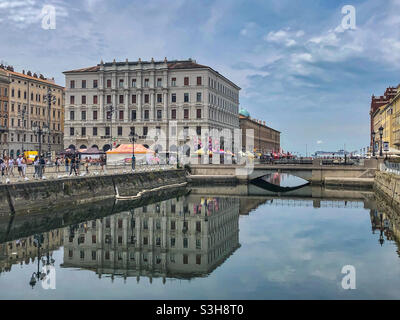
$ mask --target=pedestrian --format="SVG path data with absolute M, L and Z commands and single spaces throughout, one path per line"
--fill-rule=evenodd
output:
M 76 162 L 76 167 L 78 175 L 80 175 L 80 156 L 78 155 L 77 154 L 76 159 L 75 164 Z
M 22 160 L 22 155 L 19 155 L 16 162 L 17 162 L 18 172 L 20 178 L 23 178 L 23 169 L 22 162 L 23 158 Z
M 27 180 L 26 176 L 27 164 L 27 160 L 25 156 L 23 156 L 22 159 L 22 166 L 23 178 Z
M 40 168 L 39 170 L 40 165 L 39 158 L 38 156 L 35 156 L 34 161 L 34 177 L 35 179 L 39 178 L 39 172 Z
M 8 176 L 12 176 L 11 175 L 14 177 L 13 169 L 14 167 L 14 159 L 10 157 L 8 161 Z
M 86 157 L 85 162 L 86 173 L 89 174 L 89 163 L 90 161 L 88 157 L 87 159 Z
M 65 158 L 65 167 L 67 175 L 69 173 L 70 159 L 68 156 Z
M 5 159 L 0 158 L 0 165 L 1 175 L 1 179 L 2 181 L 5 174 L 6 168 L 6 164 L 4 160 Z
M 40 175 L 38 176 L 42 179 L 45 172 L 45 166 L 46 164 L 44 156 L 42 155 L 39 160 L 40 165 L 39 173 Z
M 58 157 L 57 156 L 55 161 L 56 171 L 57 173 L 60 172 L 60 165 L 61 159 Z
M 71 167 L 69 175 L 73 174 L 72 173 L 73 170 L 76 176 L 77 175 L 76 166 L 76 158 L 73 156 L 72 156 L 70 164 L 70 169 Z

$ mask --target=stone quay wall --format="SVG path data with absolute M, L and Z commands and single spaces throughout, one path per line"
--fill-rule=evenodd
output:
M 44 207 L 52 210 L 66 206 L 73 206 L 83 203 L 108 199 L 114 199 L 117 188 L 120 195 L 132 196 L 143 190 L 153 189 L 158 187 L 186 182 L 185 171 L 176 169 L 166 170 L 101 176 L 69 178 L 67 179 L 36 181 L 14 184 L 0 185 L 0 216 L 7 216 L 14 213 L 21 214 L 34 214 L 39 211 L 42 212 Z
M 377 171 L 376 173 L 374 185 L 374 190 L 382 196 L 386 201 L 388 203 L 393 207 L 400 209 L 400 176 L 392 173 Z

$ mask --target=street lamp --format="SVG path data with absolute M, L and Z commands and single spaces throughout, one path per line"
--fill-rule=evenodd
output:
M 379 128 L 380 140 L 380 157 L 384 156 L 383 155 L 383 132 L 384 128 L 382 126 Z
M 43 234 L 35 234 L 34 237 L 34 241 L 37 245 L 38 249 L 38 266 L 37 272 L 33 272 L 29 283 L 33 289 L 36 284 L 36 282 L 43 279 L 46 274 L 41 272 L 40 271 L 40 260 L 41 262 L 40 252 L 41 244 L 43 243 L 44 239 L 44 238 Z
M 1 115 L 0 113 L 0 116 L 0 146 L 2 142 L 1 139 L 1 134 L 7 132 L 7 129 L 8 115 L 6 114 Z M 4 148 L 2 156 L 3 155 L 4 157 L 6 149 Z M 7 144 L 4 140 L 4 147 L 6 147 Z M 4 122 L 4 126 L 2 125 Z M 1 120 L 1 119 L 5 119 L 3 120 Z
M 41 156 L 42 148 L 42 136 L 48 133 L 49 131 L 49 129 L 46 124 L 43 124 L 43 127 L 40 126 L 40 122 L 34 122 L 32 126 L 33 131 L 35 136 L 37 136 L 39 141 L 39 156 Z
M 108 116 L 106 117 L 110 119 L 106 119 L 111 121 L 110 130 L 111 143 L 110 144 L 110 150 L 112 150 L 113 141 L 111 140 L 113 139 L 112 134 L 112 126 L 113 122 L 112 121 L 114 112 L 117 110 L 112 106 L 112 105 L 108 107 L 109 117 Z
M 48 129 L 48 147 L 49 157 L 51 157 L 51 150 L 50 133 L 50 128 L 51 128 L 50 124 L 51 116 L 51 105 L 52 103 L 55 104 L 57 99 L 56 96 L 51 93 L 51 89 L 49 86 L 48 91 L 44 99 L 44 102 L 47 102 L 48 106 L 48 125 L 47 123 Z
M 129 136 L 133 146 L 132 149 L 132 171 L 136 170 L 135 169 L 135 143 L 137 140 L 138 136 L 134 131 L 132 127 Z
M 25 120 L 26 110 L 25 108 L 20 112 L 19 113 L 19 117 L 23 118 L 22 119 L 22 129 L 23 127 L 22 134 L 23 134 L 22 137 L 22 153 L 24 156 L 24 142 L 25 126 Z
M 372 145 L 373 153 L 373 157 L 375 157 L 375 138 L 376 134 L 374 130 L 371 134 L 372 135 L 373 147 Z

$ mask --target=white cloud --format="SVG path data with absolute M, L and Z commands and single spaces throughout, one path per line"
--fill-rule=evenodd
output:
M 323 144 L 323 141 L 322 140 L 318 140 L 317 143 L 318 145 Z

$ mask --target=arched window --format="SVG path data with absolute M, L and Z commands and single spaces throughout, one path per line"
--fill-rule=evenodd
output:
M 76 149 L 75 145 L 72 145 L 72 144 L 67 148 L 72 149 L 76 150 L 74 149 Z
M 104 153 L 105 152 L 111 149 L 110 145 L 109 144 L 105 144 L 107 145 L 104 145 L 102 149 L 103 149 Z
M 86 149 L 88 148 L 84 145 L 82 145 L 81 144 L 80 149 Z

